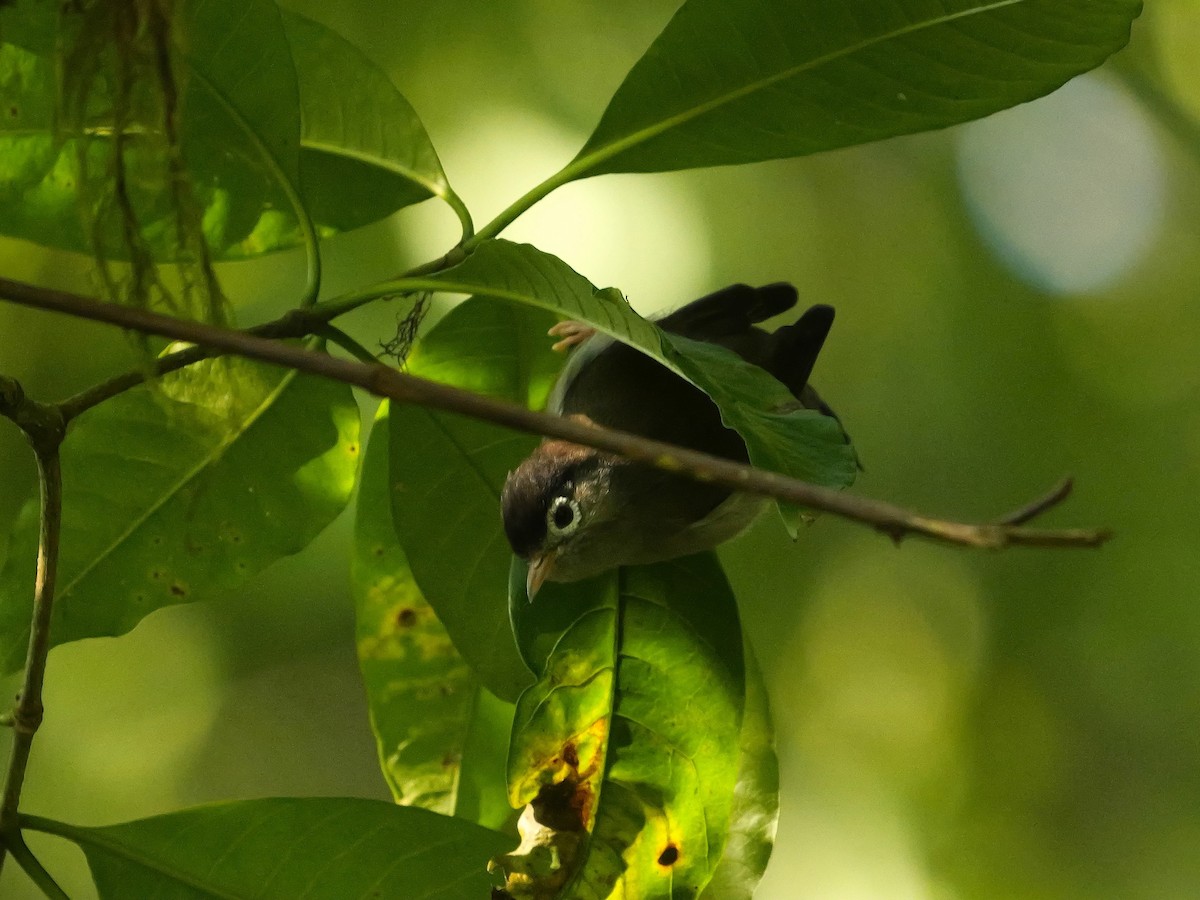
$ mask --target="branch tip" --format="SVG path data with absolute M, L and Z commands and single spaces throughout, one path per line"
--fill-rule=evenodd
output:
M 1071 495 L 1074 485 L 1073 477 L 1069 475 L 1064 478 L 1045 494 L 997 521 L 997 525 L 1014 526 L 1021 525 L 1033 520 L 1063 502 Z

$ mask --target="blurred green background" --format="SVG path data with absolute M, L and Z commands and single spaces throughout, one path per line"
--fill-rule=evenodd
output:
M 846 421 L 868 469 L 854 489 L 931 513 L 986 519 L 1020 505 L 1070 471 L 1078 494 L 1051 523 L 1114 526 L 1119 537 L 1100 552 L 1016 551 L 988 556 L 910 541 L 899 548 L 863 529 L 825 516 L 793 546 L 772 516 L 722 552 L 770 684 L 782 763 L 783 809 L 776 852 L 759 894 L 764 900 L 952 900 L 956 898 L 1182 898 L 1200 896 L 1200 303 L 1200 3 L 1155 0 L 1122 58 L 1047 99 L 965 127 L 795 161 L 666 175 L 604 177 L 563 188 L 505 233 L 559 255 L 598 285 L 617 285 L 647 314 L 732 282 L 794 281 L 805 299 L 835 304 L 839 318 L 813 380 Z M 61 646 L 50 655 L 45 725 L 36 742 L 24 804 L 29 811 L 93 825 L 222 798 L 296 794 L 388 796 L 377 767 L 355 660 L 347 568 L 350 517 L 344 514 L 313 546 L 220 601 L 159 611 L 126 637 Z M 422 116 L 454 185 L 481 223 L 573 155 L 622 77 L 676 8 L 676 0 L 315 2 L 289 4 L 342 32 L 391 74 Z M 131 364 L 136 354 L 118 333 L 0 304 L 0 369 L 40 399 L 55 399 Z M 429 204 L 326 244 L 329 294 L 379 279 L 443 252 L 456 238 L 452 215 Z M 278 313 L 302 285 L 302 258 L 292 253 L 219 268 L 244 323 Z M 0 268 L 8 276 L 92 293 L 86 260 L 4 240 Z M 0 427 L 0 532 L 33 488 L 33 464 L 15 428 Z M 49 838 L 34 843 L 73 898 L 93 896 L 81 854 Z M 370 346 L 394 331 L 392 309 L 361 313 L 346 328 Z M 0 882 L 3 898 L 37 896 L 11 863 Z M 1161 115 L 1162 97 L 1188 114 L 1180 121 Z

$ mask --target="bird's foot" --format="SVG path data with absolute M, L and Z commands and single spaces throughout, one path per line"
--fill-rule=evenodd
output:
M 585 323 L 572 320 L 567 320 L 556 324 L 548 330 L 547 335 L 561 339 L 552 344 L 552 350 L 556 352 L 565 352 L 571 348 L 582 343 L 595 334 L 596 330 Z

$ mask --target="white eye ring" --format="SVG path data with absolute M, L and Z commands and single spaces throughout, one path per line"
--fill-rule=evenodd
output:
M 552 500 L 547 512 L 547 528 L 549 533 L 557 537 L 565 537 L 574 532 L 580 523 L 581 513 L 578 503 L 573 499 L 563 496 L 558 496 Z

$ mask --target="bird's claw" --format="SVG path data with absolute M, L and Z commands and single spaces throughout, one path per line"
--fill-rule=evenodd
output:
M 567 320 L 556 324 L 548 330 L 547 335 L 561 339 L 552 344 L 552 351 L 561 353 L 565 352 L 585 341 L 597 332 L 594 328 L 582 322 L 571 320 Z

